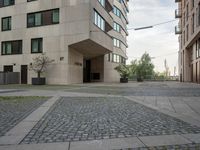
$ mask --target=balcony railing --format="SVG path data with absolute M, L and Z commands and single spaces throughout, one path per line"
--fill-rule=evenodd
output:
M 176 3 L 183 1 L 181 0 L 175 0 Z
M 175 12 L 175 18 L 181 18 L 182 17 L 182 13 L 180 9 L 176 9 Z
M 182 30 L 180 26 L 176 26 L 175 29 L 175 34 L 182 34 Z

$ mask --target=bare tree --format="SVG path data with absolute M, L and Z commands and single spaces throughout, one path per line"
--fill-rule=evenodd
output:
M 45 53 L 42 54 L 34 58 L 33 59 L 33 63 L 30 64 L 29 69 L 35 71 L 33 72 L 37 73 L 37 77 L 40 78 L 41 76 L 41 74 L 45 72 L 49 64 L 53 63 L 55 61 L 51 59 L 47 56 L 46 55 Z

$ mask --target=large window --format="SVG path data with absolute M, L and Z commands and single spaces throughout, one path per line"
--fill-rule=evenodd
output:
M 105 7 L 105 0 L 98 0 L 100 4 L 104 7 Z
M 54 24 L 58 24 L 59 22 L 59 9 L 53 9 L 55 10 L 50 10 L 39 12 L 31 13 L 27 14 L 27 27 L 34 27 L 48 25 Z
M 0 7 L 4 7 L 8 6 L 13 5 L 15 4 L 15 0 L 0 0 Z
M 31 39 L 31 53 L 42 53 L 43 49 L 43 39 L 41 38 L 37 38 L 35 39 Z
M 113 38 L 113 42 L 114 46 L 120 48 L 120 42 L 121 44 L 120 40 L 119 40 L 115 38 Z
M 6 18 L 2 18 L 2 31 L 6 31 L 11 30 L 11 17 L 4 17 Z
M 115 6 L 114 5 L 113 11 L 115 15 L 121 18 L 121 11 Z
M 101 30 L 105 31 L 105 19 L 104 21 L 103 17 L 100 16 L 99 13 L 98 14 L 95 10 L 94 13 L 94 21 L 95 25 L 97 25 Z
M 198 25 L 200 25 L 200 2 L 198 5 L 198 15 L 197 13 L 198 20 L 197 18 L 198 22 Z
M 121 27 L 118 23 L 114 22 L 114 30 L 118 32 L 122 31 L 121 30 Z
M 7 55 L 18 54 L 22 54 L 22 40 L 19 40 L 15 41 L 6 41 L 2 42 L 2 46 L 1 49 L 2 47 L 1 54 L 3 55 Z
M 122 56 L 114 53 L 110 53 L 109 55 L 108 53 L 108 61 L 111 62 L 117 63 L 126 64 L 126 58 L 125 58 Z

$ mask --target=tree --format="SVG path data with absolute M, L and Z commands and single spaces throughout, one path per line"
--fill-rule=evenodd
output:
M 151 58 L 149 54 L 145 52 L 142 56 L 140 60 L 139 61 L 137 60 L 133 60 L 129 66 L 128 65 L 130 72 L 129 78 L 133 78 L 132 79 L 135 77 L 141 81 L 144 79 L 150 78 L 151 80 L 151 78 L 154 74 L 154 66 L 151 60 Z
M 37 78 L 41 78 L 41 74 L 45 72 L 47 68 L 48 65 L 54 62 L 55 61 L 51 59 L 47 56 L 46 55 L 45 53 L 42 54 L 34 58 L 33 59 L 33 63 L 30 64 L 29 69 L 35 71 L 33 72 L 37 73 Z
M 132 63 L 128 66 L 129 68 L 129 78 L 133 79 L 136 75 L 137 65 L 138 67 L 138 61 L 137 60 L 134 60 L 130 62 Z
M 136 73 L 139 78 L 146 78 L 148 76 L 152 76 L 154 73 L 154 66 L 151 60 L 151 58 L 149 54 L 145 52 L 142 56 L 138 63 L 137 67 L 136 68 Z

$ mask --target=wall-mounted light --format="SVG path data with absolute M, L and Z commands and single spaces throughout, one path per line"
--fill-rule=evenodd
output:
M 64 57 L 60 57 L 60 61 L 63 61 L 64 59 Z

